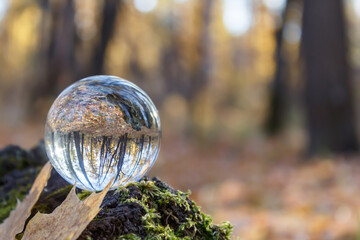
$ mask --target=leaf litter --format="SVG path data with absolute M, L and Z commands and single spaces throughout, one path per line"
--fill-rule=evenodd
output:
M 33 184 L 29 193 L 22 202 L 18 201 L 17 207 L 11 212 L 9 217 L 0 225 L 0 240 L 7 240 L 14 239 L 17 234 L 23 231 L 26 219 L 30 216 L 32 208 L 37 201 L 43 189 L 46 185 L 50 175 L 52 167 L 49 161 L 42 169 L 39 174 L 35 180 L 34 184 Z
M 100 206 L 111 185 L 112 180 L 101 193 L 96 193 L 94 192 L 82 202 L 76 194 L 74 186 L 63 203 L 59 206 L 50 214 L 43 214 L 38 212 L 29 222 L 26 228 L 22 240 L 40 240 L 44 239 L 61 240 L 65 239 L 68 240 L 77 239 L 83 231 L 98 213 L 100 210 Z

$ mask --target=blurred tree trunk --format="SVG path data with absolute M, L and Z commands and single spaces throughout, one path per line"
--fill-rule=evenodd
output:
M 44 90 L 48 94 L 56 94 L 58 91 L 59 85 L 61 81 L 68 79 L 68 83 L 74 82 L 75 62 L 75 41 L 76 33 L 74 0 L 67 0 L 65 4 L 51 8 L 52 24 L 53 24 L 50 35 L 50 42 L 46 57 L 47 63 L 46 87 Z M 69 85 L 65 83 L 64 86 Z
M 29 81 L 23 85 L 24 93 L 22 97 L 24 100 L 23 108 L 29 116 L 39 111 L 34 110 L 44 97 L 54 96 L 58 94 L 60 89 L 62 89 L 73 81 L 75 77 L 74 73 L 76 68 L 75 51 L 76 46 L 75 41 L 76 32 L 75 25 L 75 8 L 73 0 L 59 1 L 55 2 L 47 0 L 40 0 L 38 3 L 41 9 L 41 21 L 39 25 L 39 33 L 40 37 L 37 51 L 34 55 L 34 60 L 32 64 L 33 71 L 28 74 Z
M 43 16 L 42 23 L 40 26 L 41 36 L 41 43 L 39 47 L 39 53 L 36 66 L 46 69 L 36 74 L 35 80 L 31 87 L 32 88 L 29 102 L 33 102 L 45 96 L 50 96 L 58 94 L 60 90 L 64 88 L 73 82 L 83 77 L 103 73 L 105 55 L 107 47 L 114 33 L 117 13 L 122 2 L 121 0 L 114 0 L 104 1 L 103 7 L 100 11 L 102 21 L 99 28 L 98 38 L 95 42 L 93 56 L 82 69 L 75 56 L 76 50 L 81 44 L 80 40 L 77 36 L 75 22 L 75 8 L 73 0 L 69 0 L 57 2 L 52 2 L 48 0 L 40 0 L 40 4 Z M 44 23 L 50 22 L 49 27 Z
M 287 114 L 288 102 L 288 91 L 286 81 L 287 76 L 286 72 L 288 68 L 287 63 L 284 56 L 283 45 L 283 41 L 284 27 L 286 23 L 286 17 L 289 10 L 289 5 L 295 0 L 287 0 L 285 8 L 282 15 L 282 22 L 275 32 L 276 45 L 275 54 L 276 67 L 275 72 L 273 79 L 271 92 L 270 95 L 270 99 L 269 112 L 267 117 L 265 121 L 265 131 L 270 135 L 276 134 L 283 128 Z
M 161 58 L 161 72 L 164 79 L 165 88 L 166 92 L 163 97 L 170 93 L 176 93 L 180 94 L 186 98 L 186 99 L 190 99 L 191 85 L 190 76 L 189 72 L 185 69 L 182 58 L 181 51 L 183 47 L 180 40 L 182 33 L 179 29 L 179 24 L 182 20 L 172 12 L 168 18 L 170 19 L 166 29 L 169 33 L 169 43 L 163 47 Z
M 52 3 L 48 0 L 42 0 L 40 3 L 42 10 L 43 17 L 40 32 L 41 30 L 41 43 L 39 47 L 38 63 L 37 67 L 45 68 L 39 72 L 35 78 L 37 79 L 33 86 L 31 97 L 32 101 L 35 101 L 44 96 L 54 95 L 58 93 L 59 84 L 65 79 L 72 78 L 74 77 L 74 72 L 76 67 L 75 62 L 75 20 L 75 10 L 73 0 L 67 0 L 62 2 Z M 45 22 L 51 22 L 50 26 L 46 26 Z M 44 71 L 44 75 L 40 74 Z M 69 85 L 65 83 L 64 86 Z
M 181 48 L 177 41 L 176 33 L 174 31 L 170 37 L 170 42 L 169 46 L 165 47 L 164 48 L 162 56 L 162 65 L 165 67 L 162 67 L 162 74 L 165 80 L 166 88 L 167 93 L 172 93 L 177 92 L 189 99 L 189 92 L 190 94 L 189 88 L 185 83 L 184 79 L 186 76 L 186 72 L 181 63 L 181 57 L 179 51 Z
M 303 54 L 305 62 L 305 109 L 307 120 L 307 128 L 309 136 L 308 149 L 309 154 L 327 151 L 340 152 L 346 152 L 358 150 L 355 126 L 355 118 L 353 102 L 353 96 L 349 73 L 349 68 L 347 56 L 347 44 L 345 34 L 345 23 L 343 7 L 343 1 L 339 0 L 304 0 L 303 25 L 303 36 L 302 40 Z
M 212 18 L 212 11 L 215 0 L 199 1 L 199 14 L 197 26 L 199 30 L 197 42 L 195 46 L 196 56 L 191 75 L 191 84 L 189 84 L 189 92 L 188 96 L 190 104 L 190 112 L 191 122 L 188 130 L 189 134 L 202 140 L 206 140 L 205 132 L 206 134 L 205 125 L 207 113 L 204 107 L 207 103 L 206 102 L 208 97 L 207 92 L 207 86 L 211 80 L 213 61 L 213 57 L 211 53 L 211 41 L 210 26 Z
M 198 23 L 199 29 L 199 35 L 198 42 L 196 46 L 196 50 L 198 55 L 197 61 L 195 65 L 193 83 L 190 90 L 190 98 L 194 98 L 198 92 L 204 88 L 208 83 L 210 79 L 212 62 L 211 49 L 210 25 L 211 21 L 211 12 L 214 4 L 214 0 L 209 0 L 203 1 L 200 7 L 200 22 Z
M 95 48 L 92 60 L 89 68 L 86 73 L 88 75 L 98 75 L 103 74 L 104 70 L 104 63 L 107 46 L 112 38 L 115 31 L 116 21 L 118 11 L 119 11 L 123 1 L 121 0 L 108 0 L 104 1 L 102 13 L 102 24 L 101 24 L 99 40 Z

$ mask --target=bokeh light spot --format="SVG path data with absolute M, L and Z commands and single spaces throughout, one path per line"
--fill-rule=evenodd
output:
M 354 10 L 357 16 L 360 18 L 360 1 L 358 0 L 352 0 L 353 6 L 354 6 Z
M 293 21 L 289 21 L 289 22 L 285 24 L 284 29 L 284 37 L 287 42 L 293 44 L 295 44 L 299 42 L 301 38 L 302 31 L 300 26 L 297 22 Z
M 238 36 L 243 34 L 249 30 L 252 24 L 253 20 L 253 16 L 251 6 L 251 1 L 247 0 L 224 0 L 223 7 L 223 21 L 225 26 L 229 33 L 235 36 Z
M 7 8 L 8 10 L 9 2 L 8 0 L 3 0 L 1 1 L 0 2 L 0 22 L 3 19 L 6 14 Z
M 141 12 L 146 13 L 151 11 L 154 10 L 157 4 L 157 0 L 134 0 L 134 4 L 137 10 L 139 10 Z
M 286 3 L 286 0 L 263 0 L 263 1 L 265 5 L 270 11 L 274 13 L 279 14 L 282 12 L 285 7 Z

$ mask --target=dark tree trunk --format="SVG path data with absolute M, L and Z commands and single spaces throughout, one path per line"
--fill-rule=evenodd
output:
M 200 5 L 200 11 L 201 16 L 199 26 L 199 30 L 200 32 L 198 42 L 196 48 L 197 53 L 199 58 L 195 65 L 193 83 L 191 87 L 190 94 L 190 98 L 194 98 L 198 92 L 207 86 L 211 77 L 212 59 L 211 52 L 210 54 L 211 45 L 210 26 L 212 18 L 211 13 L 214 4 L 214 0 L 203 1 Z
M 51 31 L 51 38 L 46 58 L 47 58 L 47 65 L 46 88 L 44 91 L 48 94 L 56 94 L 58 90 L 60 82 L 64 79 L 68 79 L 69 83 L 74 81 L 75 63 L 75 20 L 75 9 L 73 0 L 67 0 L 65 4 L 60 8 L 52 8 L 53 20 L 53 24 Z
M 208 0 L 206 1 L 199 1 L 199 13 L 197 26 L 199 30 L 197 41 L 194 50 L 196 51 L 197 57 L 194 63 L 190 78 L 191 82 L 188 95 L 187 95 L 190 105 L 190 116 L 191 122 L 188 126 L 187 133 L 201 141 L 204 141 L 208 138 L 205 136 L 206 132 L 202 123 L 206 118 L 206 113 L 203 108 L 199 107 L 199 99 L 206 102 L 206 90 L 212 76 L 213 58 L 211 51 L 211 36 L 210 27 L 212 19 L 212 12 L 215 2 L 214 0 Z M 201 92 L 205 95 L 200 96 Z
M 283 46 L 283 38 L 284 26 L 286 22 L 286 16 L 289 8 L 289 4 L 292 0 L 287 0 L 286 7 L 284 10 L 282 17 L 282 23 L 276 31 L 275 33 L 276 43 L 275 58 L 276 64 L 275 75 L 274 73 L 273 83 L 270 95 L 270 99 L 269 112 L 265 122 L 265 129 L 268 134 L 271 135 L 278 133 L 282 128 L 284 124 L 287 111 L 287 102 L 288 98 L 287 94 L 286 75 L 287 64 L 284 57 Z
M 162 65 L 163 66 L 161 70 L 162 75 L 165 80 L 166 92 L 163 97 L 167 94 L 172 93 L 177 93 L 182 95 L 188 100 L 190 99 L 192 84 L 191 77 L 184 67 L 181 54 L 181 50 L 182 48 L 181 43 L 179 40 L 181 34 L 182 33 L 178 31 L 178 27 L 175 25 L 179 19 L 175 19 L 171 24 L 173 24 L 167 29 L 171 34 L 169 44 L 163 48 L 161 59 Z M 172 18 L 176 18 L 176 16 L 171 16 Z
M 166 85 L 166 89 L 167 93 L 172 93 L 177 92 L 189 98 L 189 87 L 185 84 L 184 77 L 186 74 L 181 63 L 180 59 L 181 57 L 179 53 L 179 46 L 176 41 L 176 36 L 170 36 L 171 40 L 169 45 L 163 50 L 162 61 L 164 67 L 161 69 L 163 77 L 164 77 Z
M 307 119 L 307 128 L 309 136 L 308 149 L 309 154 L 328 151 L 337 152 L 346 152 L 358 150 L 357 140 L 355 126 L 355 118 L 353 102 L 353 96 L 349 73 L 349 68 L 347 56 L 347 44 L 345 34 L 345 24 L 343 6 L 342 0 L 304 0 L 303 25 L 303 35 L 302 44 L 305 63 L 305 110 Z
M 39 3 L 42 9 L 43 18 L 40 27 L 41 36 L 38 56 L 34 65 L 36 68 L 40 68 L 40 71 L 35 72 L 35 77 L 36 81 L 31 85 L 32 91 L 29 102 L 35 101 L 42 97 L 57 94 L 60 84 L 67 85 L 74 80 L 74 72 L 76 67 L 75 60 L 75 24 L 74 20 L 75 16 L 74 0 L 67 0 L 60 3 L 51 5 L 48 0 L 43 0 Z M 46 21 L 50 21 L 50 32 L 47 33 Z M 67 84 L 61 82 L 65 79 L 69 81 Z
M 121 6 L 122 2 L 121 0 L 108 0 L 104 2 L 102 13 L 102 22 L 100 32 L 100 36 L 99 41 L 95 49 L 91 64 L 87 74 L 96 75 L 103 74 L 104 70 L 104 64 L 106 49 L 115 31 L 116 21 L 117 14 L 120 6 Z

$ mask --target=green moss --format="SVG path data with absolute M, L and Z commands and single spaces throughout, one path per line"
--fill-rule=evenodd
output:
M 201 212 L 198 206 L 188 198 L 190 192 L 184 193 L 180 191 L 174 191 L 166 186 L 159 184 L 160 182 L 146 180 L 129 184 L 125 187 L 121 187 L 113 193 L 120 194 L 120 204 L 133 203 L 140 204 L 146 213 L 142 216 L 142 221 L 145 233 L 135 233 L 118 236 L 115 240 L 138 240 L 142 239 L 149 240 L 178 240 L 182 239 L 186 240 L 197 239 L 212 239 L 225 240 L 230 239 L 230 235 L 232 231 L 232 226 L 228 221 L 220 225 L 214 225 L 211 217 Z M 139 189 L 141 194 L 133 194 L 136 190 L 133 189 Z
M 124 235 L 119 237 L 119 238 L 116 239 L 118 240 L 140 240 L 142 239 L 138 236 L 134 234 L 127 234 L 129 235 Z
M 174 240 L 183 239 L 216 239 L 223 240 L 230 239 L 230 235 L 232 230 L 232 226 L 228 221 L 220 225 L 214 225 L 211 217 L 201 212 L 199 207 L 192 201 L 188 198 L 190 192 L 184 193 L 180 191 L 175 191 L 154 181 L 142 181 L 135 183 L 131 183 L 126 187 L 121 187 L 113 194 L 120 194 L 120 203 L 128 203 L 133 202 L 141 205 L 145 212 L 142 218 L 143 228 L 146 232 L 139 233 L 122 235 L 113 240 L 134 240 L 145 239 L 149 240 L 164 239 Z M 15 208 L 17 199 L 23 199 L 27 193 L 31 185 L 30 184 L 19 189 L 9 192 L 10 198 L 5 201 L 0 202 L 0 219 L 2 220 L 7 217 L 11 209 Z M 72 186 L 69 185 L 50 194 L 45 199 L 66 195 L 70 191 Z M 49 210 L 47 204 L 38 204 L 35 209 L 47 214 Z M 77 195 L 82 200 L 89 196 L 91 192 L 83 191 Z M 134 195 L 134 191 L 140 191 L 141 194 Z M 136 186 L 131 191 L 129 189 L 130 186 Z M 20 234 L 16 239 L 21 239 Z M 94 218 L 95 221 L 100 219 Z
M 90 195 L 91 195 L 92 192 L 83 190 L 84 191 L 82 191 L 79 193 L 77 195 L 80 200 L 84 200 L 85 199 Z
M 133 185 L 139 188 L 142 194 L 142 199 L 128 198 L 122 198 L 123 203 L 132 202 L 140 204 L 145 210 L 145 214 L 142 218 L 147 235 L 144 239 L 169 239 L 173 240 L 180 239 L 217 239 L 221 240 L 230 239 L 230 235 L 232 231 L 232 226 L 228 221 L 220 225 L 213 225 L 211 216 L 202 213 L 196 204 L 188 198 L 190 192 L 184 193 L 180 191 L 172 192 L 165 188 L 157 187 L 154 181 L 142 181 L 138 183 L 132 183 L 129 185 Z M 187 216 L 185 221 L 180 222 L 167 207 L 170 204 L 178 206 Z M 161 219 L 164 214 L 167 215 L 166 220 L 170 217 L 178 223 L 176 228 L 172 227 L 168 224 L 162 224 Z M 129 239 L 128 236 L 120 236 L 119 239 Z M 137 238 L 129 238 L 132 239 L 139 239 Z
M 17 187 L 19 188 L 13 189 L 7 193 L 7 197 L 6 198 L 1 200 L 0 203 L 0 222 L 1 222 L 9 216 L 11 210 L 15 209 L 18 200 L 22 201 L 24 199 L 28 192 L 31 187 L 31 184 L 26 184 L 28 185 L 22 186 Z
M 202 236 L 206 239 L 230 239 L 230 235 L 233 227 L 230 223 L 231 222 L 223 222 L 220 226 L 214 225 L 212 223 L 212 219 L 210 216 L 203 213 L 201 213 L 197 216 L 199 217 L 198 221 L 195 225 L 202 234 Z
M 123 235 L 117 238 L 114 238 L 114 240 L 141 240 L 141 237 L 140 237 L 135 234 L 126 234 L 128 235 Z M 95 240 L 93 239 L 92 238 L 88 236 L 87 239 L 88 240 Z
M 50 213 L 50 210 L 48 205 L 46 204 L 38 204 L 35 206 L 34 207 L 35 212 L 46 213 Z
M 59 195 L 63 195 L 67 196 L 70 191 L 71 190 L 73 186 L 72 185 L 68 185 L 55 191 L 48 195 L 47 195 L 45 199 L 47 199 L 52 198 Z
M 49 199 L 54 199 L 61 196 L 65 198 L 68 194 L 70 191 L 72 187 L 72 185 L 68 185 L 55 191 L 46 196 L 42 201 L 38 201 L 36 205 L 34 206 L 32 210 L 34 213 L 38 212 L 45 213 L 47 214 L 52 212 L 53 208 L 49 205 L 47 201 L 51 200 Z

